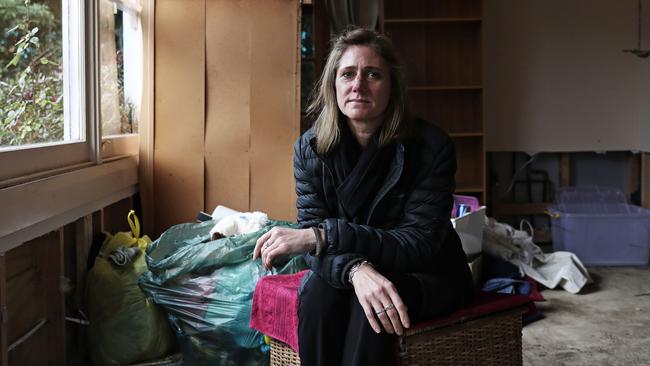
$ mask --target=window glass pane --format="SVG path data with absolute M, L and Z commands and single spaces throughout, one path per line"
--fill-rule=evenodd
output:
M 314 53 L 313 31 L 311 6 L 303 6 L 301 21 L 301 58 L 312 58 Z
M 23 0 L 0 0 L 0 148 L 12 147 L 49 142 L 78 139 L 80 136 L 65 135 L 63 95 L 62 33 L 62 0 L 27 1 Z
M 139 14 L 134 9 L 118 7 L 112 0 L 100 0 L 99 38 L 100 46 L 100 81 L 102 136 L 137 133 L 140 109 L 140 103 L 142 91 L 142 38 Z
M 309 105 L 311 94 L 316 81 L 315 53 L 315 49 L 313 25 L 313 10 L 312 5 L 303 4 L 301 8 L 302 9 L 301 26 L 301 116 L 301 133 L 311 127 L 312 122 L 307 115 L 306 111 Z

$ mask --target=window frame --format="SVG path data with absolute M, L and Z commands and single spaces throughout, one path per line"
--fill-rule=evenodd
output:
M 80 140 L 62 141 L 22 146 L 0 147 L 0 189 L 11 186 L 102 163 L 106 159 L 113 160 L 120 157 L 138 154 L 139 135 L 135 134 L 114 135 L 103 138 L 101 134 L 99 68 L 99 32 L 98 27 L 99 11 L 98 0 L 89 1 L 79 0 L 63 0 L 62 21 L 64 39 L 63 46 L 63 55 L 64 65 L 78 66 L 72 71 L 64 72 L 64 100 L 72 101 L 64 104 L 64 117 L 79 119 L 81 132 Z M 79 98 L 72 98 L 76 92 Z M 77 16 L 84 13 L 83 17 Z
M 93 213 L 112 203 L 141 192 L 144 214 L 152 212 L 153 203 L 151 186 L 142 190 L 142 184 L 152 184 L 153 177 L 154 57 L 153 50 L 155 0 L 140 0 L 143 10 L 140 14 L 143 34 L 143 91 L 138 134 L 120 135 L 102 139 L 99 115 L 99 67 L 88 67 L 84 73 L 86 93 L 83 115 L 86 119 L 87 135 L 85 143 L 77 141 L 51 143 L 35 146 L 21 146 L 8 151 L 0 151 L 0 234 L 0 253 L 8 251 L 27 241 L 45 234 L 79 218 Z M 83 2 L 86 22 L 84 28 L 87 33 L 84 43 L 85 64 L 98 66 L 99 55 L 97 19 L 99 14 L 98 0 Z M 152 226 L 152 220 L 148 220 L 148 226 Z

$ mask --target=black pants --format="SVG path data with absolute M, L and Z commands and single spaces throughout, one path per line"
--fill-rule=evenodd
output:
M 396 336 L 389 334 L 384 330 L 378 335 L 373 331 L 353 290 L 337 289 L 330 286 L 317 275 L 312 273 L 300 294 L 298 335 L 299 339 L 299 355 L 303 366 L 352 366 L 371 365 L 376 366 L 396 364 Z M 387 276 L 395 286 L 407 307 L 411 324 L 418 321 L 422 296 L 421 286 L 416 278 L 408 275 Z

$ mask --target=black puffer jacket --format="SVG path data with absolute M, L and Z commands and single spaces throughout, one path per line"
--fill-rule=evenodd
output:
M 321 226 L 326 231 L 325 246 L 318 258 L 308 254 L 305 258 L 311 269 L 332 286 L 340 288 L 350 287 L 346 277 L 351 266 L 361 260 L 369 260 L 381 273 L 411 273 L 416 275 L 426 289 L 428 282 L 441 280 L 439 274 L 457 274 L 469 293 L 471 285 L 471 277 L 460 241 L 450 222 L 450 214 L 453 202 L 454 178 L 456 167 L 455 150 L 452 141 L 442 130 L 428 123 L 419 120 L 414 122 L 413 134 L 394 145 L 395 151 L 385 179 L 370 206 L 365 225 L 348 222 L 340 210 L 336 195 L 336 188 L 332 174 L 333 168 L 316 153 L 314 132 L 312 128 L 301 136 L 295 144 L 294 171 L 296 182 L 298 221 L 302 227 Z

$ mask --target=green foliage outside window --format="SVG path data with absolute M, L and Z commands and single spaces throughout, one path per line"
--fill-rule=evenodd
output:
M 0 146 L 11 146 L 63 140 L 64 119 L 63 114 L 63 88 L 61 59 L 62 55 L 61 23 L 46 4 L 22 0 L 0 0 Z

